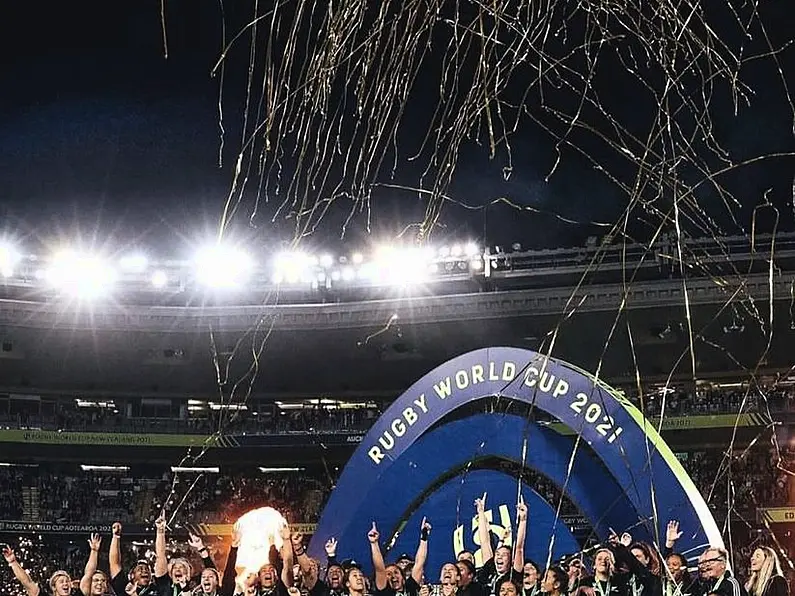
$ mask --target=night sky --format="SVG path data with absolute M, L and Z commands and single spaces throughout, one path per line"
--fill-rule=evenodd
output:
M 165 0 L 168 58 L 164 54 L 159 1 L 148 0 L 78 1 L 11 2 L 4 6 L 0 29 L 0 71 L 4 82 L 0 100 L 0 201 L 4 232 L 31 243 L 76 235 L 99 246 L 153 245 L 159 252 L 180 256 L 214 229 L 232 180 L 232 168 L 239 145 L 248 49 L 245 43 L 230 53 L 223 98 L 226 133 L 223 166 L 219 168 L 218 79 L 209 75 L 221 51 L 221 14 L 217 0 Z M 568 152 L 550 182 L 544 181 L 555 160 L 554 143 L 540 129 L 527 126 L 514 140 L 514 174 L 508 183 L 501 178 L 501 160 L 489 161 L 485 148 L 472 144 L 465 150 L 450 194 L 475 205 L 504 194 L 518 202 L 578 220 L 612 221 L 621 211 L 626 197 L 577 155 Z M 734 155 L 749 156 L 793 149 L 793 122 L 784 91 L 771 65 L 759 60 L 758 70 L 744 70 L 756 92 L 753 106 L 734 118 L 730 104 L 716 106 L 718 133 Z M 486 237 L 491 244 L 562 247 L 579 243 L 600 229 L 561 223 L 546 215 L 520 214 L 505 206 L 474 212 L 451 206 L 444 211 L 440 237 Z M 765 192 L 781 208 L 785 227 L 791 227 L 792 160 L 775 160 L 726 177 L 726 183 L 744 196 L 744 226 Z M 373 236 L 391 235 L 418 218 L 425 206 L 411 193 L 382 192 L 373 204 Z M 251 229 L 243 217 L 238 234 L 258 242 L 281 238 L 281 224 L 271 224 L 266 211 Z M 252 15 L 251 3 L 240 1 L 225 6 L 228 36 L 234 34 Z M 317 244 L 335 243 L 339 233 L 334 215 L 313 241 Z M 363 222 L 354 225 L 348 241 L 355 244 L 369 241 Z M 636 100 L 617 91 L 614 104 L 622 109 L 635 110 Z M 407 166 L 398 172 L 398 181 L 416 185 L 416 172 Z M 780 56 L 785 72 L 794 64 L 792 47 Z M 780 0 L 770 3 L 782 16 L 790 3 Z M 791 32 L 770 30 L 779 41 Z

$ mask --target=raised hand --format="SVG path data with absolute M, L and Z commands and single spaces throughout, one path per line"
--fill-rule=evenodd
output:
M 158 533 L 165 533 L 166 529 L 166 522 L 165 515 L 161 514 L 155 521 L 155 526 Z
M 666 530 L 666 546 L 672 548 L 677 540 L 682 536 L 683 532 L 679 530 L 679 522 L 675 520 L 672 520 L 668 522 Z
M 429 532 L 432 530 L 432 526 L 428 520 L 424 517 L 423 518 L 421 524 L 421 531 L 424 531 Z
M 632 543 L 632 538 L 631 534 L 625 532 L 621 535 L 620 539 L 620 543 L 625 547 L 629 547 Z
M 90 538 L 88 539 L 88 543 L 91 551 L 98 552 L 100 548 L 101 544 L 101 537 L 97 534 L 91 534 Z
M 379 539 L 380 535 L 377 529 L 375 521 L 373 522 L 371 530 L 368 532 L 367 536 L 370 543 L 377 543 Z
M 325 549 L 327 557 L 331 558 L 336 556 L 337 544 L 337 540 L 332 536 L 325 544 Z
M 15 563 L 16 559 L 14 551 L 12 550 L 10 546 L 5 546 L 2 551 L 3 556 L 7 563 L 10 564 Z
M 294 548 L 299 548 L 303 546 L 303 534 L 299 532 L 293 532 L 291 538 L 292 544 Z
M 520 500 L 517 506 L 517 515 L 519 521 L 527 521 L 528 510 L 527 506 L 524 502 L 520 496 Z
M 284 542 L 289 542 L 291 539 L 291 531 L 289 525 L 285 525 L 280 528 L 279 532 L 280 536 Z
M 478 514 L 482 513 L 485 511 L 486 499 L 487 493 L 484 492 L 483 497 L 479 499 L 476 499 L 474 505 L 475 503 L 476 510 Z
M 119 522 L 114 522 L 112 526 L 112 535 L 115 537 L 120 537 L 122 533 L 122 524 Z
M 192 533 L 189 533 L 189 538 L 188 542 L 189 546 L 198 551 L 199 551 L 205 548 L 203 541 L 200 537 Z
M 609 528 L 609 532 L 608 541 L 610 545 L 617 546 L 619 543 L 619 537 L 617 533 L 611 528 Z
M 297 587 L 293 586 L 289 587 L 291 588 L 288 588 L 287 592 L 289 596 L 300 596 L 300 591 Z

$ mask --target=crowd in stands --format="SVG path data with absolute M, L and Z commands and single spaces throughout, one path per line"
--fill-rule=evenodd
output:
M 17 414 L 0 413 L 0 428 L 38 429 L 55 431 L 90 432 L 167 433 L 188 434 L 210 434 L 221 428 L 227 433 L 266 434 L 317 433 L 367 431 L 381 413 L 377 408 L 366 408 L 328 409 L 320 407 L 281 410 L 271 407 L 259 412 L 215 412 L 210 415 L 197 416 L 179 415 L 159 417 L 129 416 L 122 412 L 108 409 L 84 408 L 65 402 L 57 415 Z
M 181 502 L 179 519 L 196 523 L 229 523 L 248 510 L 267 505 L 285 513 L 292 520 L 316 522 L 334 483 L 324 473 L 268 473 L 190 474 L 159 471 L 131 477 L 125 473 L 110 471 L 66 471 L 41 467 L 0 467 L 0 520 L 20 520 L 24 518 L 40 521 L 63 523 L 73 522 L 109 523 L 117 520 L 126 523 L 142 523 L 155 518 L 163 507 L 172 508 Z M 33 500 L 29 515 L 23 515 L 24 492 Z
M 57 412 L 50 414 L 0 412 L 0 427 L 68 431 L 201 434 L 209 434 L 221 428 L 225 433 L 270 434 L 349 432 L 367 431 L 388 405 L 371 403 L 365 406 L 333 409 L 318 404 L 299 408 L 282 409 L 274 403 L 250 402 L 246 411 L 207 411 L 197 414 L 184 407 L 172 416 L 137 416 L 125 409 L 78 407 L 74 400 L 65 399 L 57 403 Z M 665 416 L 709 415 L 742 412 L 746 413 L 795 411 L 795 392 L 782 389 L 765 390 L 764 397 L 758 392 L 738 388 L 717 390 L 700 389 L 697 393 L 673 389 L 665 394 Z M 643 396 L 643 410 L 650 419 L 661 414 L 663 406 L 663 390 L 651 390 Z M 640 407 L 640 399 L 636 394 L 630 397 Z
M 106 522 L 143 523 L 154 518 L 164 506 L 167 510 L 180 502 L 180 517 L 198 523 L 229 523 L 247 510 L 267 505 L 289 513 L 289 519 L 309 523 L 316 521 L 336 480 L 326 468 L 312 468 L 298 472 L 261 472 L 256 469 L 224 470 L 220 473 L 173 473 L 167 468 L 153 468 L 147 473 L 137 471 L 133 473 L 97 470 L 59 469 L 43 465 L 34 467 L 0 467 L 0 520 L 22 520 L 24 496 L 28 497 L 30 513 L 40 520 L 51 522 Z M 795 500 L 795 450 L 784 446 L 777 449 L 766 443 L 759 443 L 750 449 L 736 453 L 730 459 L 719 449 L 694 450 L 677 455 L 703 496 L 717 513 L 730 509 L 743 515 L 753 515 L 759 507 L 790 506 Z M 534 488 L 548 502 L 556 504 L 562 499 L 559 488 L 545 477 L 525 472 L 523 480 Z M 578 513 L 573 505 L 563 497 L 561 513 L 565 515 Z
M 22 488 L 24 484 L 24 480 L 22 471 L 16 468 L 4 467 L 0 469 L 0 518 L 14 520 L 21 519 L 23 510 L 23 503 Z
M 163 507 L 169 508 L 175 503 L 183 503 L 179 517 L 186 522 L 201 523 L 231 523 L 248 510 L 264 506 L 270 506 L 283 513 L 292 521 L 313 522 L 317 521 L 333 484 L 332 480 L 319 474 L 302 473 L 272 473 L 255 475 L 244 473 L 226 475 L 208 474 L 193 478 L 178 474 L 166 474 L 156 488 L 149 510 L 148 519 L 154 519 Z
M 765 391 L 764 396 L 757 392 L 739 388 L 735 390 L 701 390 L 697 392 L 675 391 L 667 392 L 663 401 L 662 391 L 651 392 L 643 396 L 643 410 L 648 417 L 659 416 L 663 409 L 664 400 L 665 416 L 698 415 L 710 415 L 743 412 L 743 413 L 792 411 L 795 404 L 795 393 L 779 389 Z M 640 406 L 640 398 L 635 394 L 633 401 Z

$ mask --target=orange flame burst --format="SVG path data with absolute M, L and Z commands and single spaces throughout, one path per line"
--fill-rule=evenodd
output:
M 272 545 L 278 550 L 282 547 L 281 529 L 287 525 L 285 518 L 277 511 L 270 507 L 263 507 L 247 512 L 237 520 L 237 526 L 240 533 L 240 542 L 236 569 L 238 585 L 244 594 L 246 581 L 252 574 L 256 575 L 263 566 L 269 563 L 269 552 Z

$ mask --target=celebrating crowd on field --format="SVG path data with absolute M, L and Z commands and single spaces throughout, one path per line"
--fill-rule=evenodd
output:
M 367 561 L 356 561 L 345 556 L 345 546 L 332 537 L 326 542 L 324 561 L 311 558 L 307 552 L 305 537 L 285 524 L 265 535 L 265 529 L 234 524 L 229 546 L 209 545 L 192 533 L 184 545 L 169 539 L 169 528 L 164 515 L 155 520 L 154 547 L 146 551 L 125 549 L 124 525 L 116 521 L 109 536 L 93 534 L 88 538 L 88 553 L 76 547 L 50 552 L 51 560 L 40 556 L 48 548 L 46 537 L 1 546 L 7 566 L 0 577 L 0 593 L 31 596 L 107 596 L 331 596 L 536 596 L 542 593 L 552 596 L 788 596 L 789 585 L 781 566 L 782 551 L 759 542 L 750 545 L 748 558 L 740 579 L 732 573 L 729 554 L 722 544 L 711 545 L 687 556 L 676 549 L 677 542 L 687 530 L 671 519 L 667 524 L 663 545 L 635 541 L 629 533 L 612 533 L 603 544 L 555 560 L 531 561 L 525 555 L 525 544 L 530 535 L 527 506 L 520 500 L 516 505 L 516 526 L 495 537 L 487 517 L 485 496 L 474 503 L 480 552 L 451 552 L 438 570 L 426 566 L 429 548 L 449 548 L 446 540 L 435 546 L 431 521 L 424 518 L 419 528 L 405 528 L 405 532 L 417 532 L 417 550 L 387 561 L 376 521 L 362 539 L 368 541 L 370 556 Z M 269 551 L 256 560 L 240 549 L 247 534 L 262 532 Z

